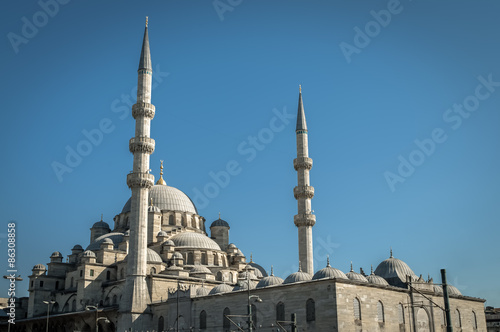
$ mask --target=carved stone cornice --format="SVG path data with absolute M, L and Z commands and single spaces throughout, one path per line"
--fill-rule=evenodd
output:
M 129 173 L 127 176 L 127 184 L 129 188 L 146 188 L 150 189 L 154 184 L 154 177 L 152 174 L 139 172 L 140 173 Z
M 314 226 L 316 221 L 316 216 L 312 214 L 299 214 L 294 216 L 294 222 L 297 227 L 304 226 Z
M 300 169 L 305 169 L 309 170 L 311 169 L 313 164 L 313 160 L 311 158 L 305 157 L 299 157 L 295 159 L 294 159 L 293 163 L 296 171 Z
M 307 186 L 296 186 L 293 191 L 295 199 L 303 198 L 312 199 L 314 196 L 314 187 L 305 185 Z
M 151 119 L 153 119 L 155 114 L 155 107 L 153 104 L 142 102 L 138 102 L 132 106 L 132 114 L 134 118 L 135 119 L 140 116 L 145 117 Z
M 141 152 L 151 154 L 154 152 L 155 147 L 155 143 L 154 139 L 148 137 L 142 136 L 144 137 L 133 137 L 129 142 L 129 149 L 131 153 L 137 152 Z

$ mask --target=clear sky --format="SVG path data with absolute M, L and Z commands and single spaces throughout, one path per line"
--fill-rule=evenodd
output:
M 292 190 L 297 180 L 292 161 L 295 157 L 295 119 L 299 87 L 301 83 L 309 132 L 310 154 L 314 161 L 310 180 L 316 191 L 312 204 L 318 222 L 313 228 L 316 271 L 325 266 L 328 253 L 333 266 L 348 273 L 351 260 L 356 270 L 361 267 L 367 272 L 389 256 L 390 248 L 416 272 L 440 281 L 439 269 L 447 268 L 449 281 L 464 294 L 487 299 L 486 305 L 500 307 L 499 267 L 500 126 L 500 3 L 496 1 L 301 1 L 297 0 L 137 1 L 52 1 L 43 2 L 17 1 L 6 3 L 0 14 L 1 43 L 2 139 L 0 231 L 0 269 L 7 273 L 7 222 L 17 221 L 17 267 L 24 281 L 18 285 L 18 295 L 27 295 L 27 278 L 34 264 L 47 263 L 53 250 L 68 255 L 74 244 L 89 245 L 90 227 L 103 216 L 110 225 L 130 196 L 125 176 L 133 167 L 127 141 L 135 134 L 130 105 L 135 102 L 135 87 L 145 16 L 149 16 L 149 31 L 155 86 L 151 99 L 157 110 L 150 132 L 157 145 L 151 160 L 152 172 L 158 177 L 160 160 L 164 160 L 166 182 L 191 196 L 208 225 L 220 214 L 231 224 L 230 241 L 268 270 L 274 265 L 275 274 L 284 277 L 298 269 L 297 230 L 292 221 L 297 209 Z M 223 179 L 221 173 L 234 161 L 240 173 Z M 7 283 L 2 281 L 0 297 L 7 295 Z

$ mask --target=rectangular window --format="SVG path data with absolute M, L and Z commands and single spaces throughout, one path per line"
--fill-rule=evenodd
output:
M 90 276 L 93 277 L 94 275 L 94 270 L 92 269 L 90 269 Z
M 80 270 L 80 277 L 84 276 L 83 275 L 83 270 Z
M 43 287 L 44 283 L 43 281 L 40 281 L 39 285 L 41 286 L 39 287 Z

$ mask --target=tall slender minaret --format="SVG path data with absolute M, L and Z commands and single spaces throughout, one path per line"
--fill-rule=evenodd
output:
M 312 233 L 312 228 L 316 222 L 316 218 L 311 209 L 311 200 L 314 195 L 314 189 L 310 184 L 309 172 L 313 164 L 312 159 L 308 157 L 308 133 L 302 99 L 301 88 L 299 85 L 299 97 L 296 129 L 297 157 L 294 161 L 294 167 L 297 172 L 298 178 L 298 185 L 294 189 L 294 195 L 298 203 L 298 214 L 294 216 L 294 222 L 298 229 L 299 251 L 299 258 L 303 272 L 314 274 Z
M 155 114 L 155 107 L 151 103 L 152 69 L 148 36 L 148 20 L 146 16 L 146 23 L 138 71 L 137 103 L 132 106 L 132 114 L 136 122 L 135 135 L 129 142 L 129 148 L 133 156 L 133 171 L 127 175 L 127 184 L 132 190 L 130 217 L 130 238 L 127 262 L 127 271 L 126 282 L 120 306 L 121 317 L 119 321 L 120 330 L 132 328 L 132 330 L 141 330 L 145 317 L 144 313 L 150 301 L 146 280 L 147 268 L 147 235 L 148 201 L 149 189 L 154 185 L 154 176 L 150 173 L 150 156 L 153 152 L 155 147 L 155 141 L 150 138 L 150 123 Z

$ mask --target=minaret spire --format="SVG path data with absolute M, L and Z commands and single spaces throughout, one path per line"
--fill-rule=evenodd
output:
M 148 203 L 149 189 L 154 185 L 154 177 L 150 172 L 150 155 L 154 152 L 155 142 L 150 136 L 150 125 L 155 113 L 155 107 L 151 103 L 152 70 L 148 35 L 147 18 L 139 63 L 137 95 L 137 103 L 132 106 L 132 115 L 135 120 L 135 136 L 129 142 L 129 149 L 133 156 L 133 171 L 127 175 L 127 184 L 132 191 L 130 217 L 130 233 L 127 266 L 127 274 L 122 299 L 119 310 L 118 330 L 140 330 L 147 318 L 145 312 L 150 301 L 148 286 L 146 282 L 147 268 L 147 235 Z
M 311 200 L 314 195 L 314 189 L 310 184 L 309 174 L 313 163 L 308 154 L 308 133 L 305 115 L 302 98 L 301 87 L 299 85 L 299 95 L 297 119 L 296 131 L 297 153 L 297 157 L 294 161 L 294 167 L 297 172 L 298 180 L 298 184 L 294 189 L 294 195 L 297 200 L 298 206 L 298 214 L 294 216 L 294 222 L 298 229 L 299 255 L 299 259 L 303 265 L 303 271 L 310 274 L 314 274 L 313 255 L 313 251 L 312 228 L 316 222 L 316 218 L 311 208 Z

